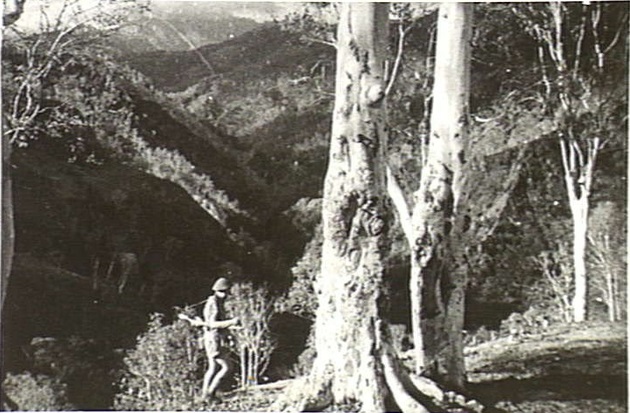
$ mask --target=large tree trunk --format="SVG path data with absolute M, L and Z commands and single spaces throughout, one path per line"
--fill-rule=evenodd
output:
M 379 298 L 381 294 L 386 251 L 384 151 L 387 145 L 384 101 L 383 66 L 388 30 L 388 5 L 383 3 L 343 3 L 338 31 L 336 94 L 328 169 L 324 186 L 322 268 L 316 283 L 318 302 L 315 326 L 315 343 L 317 355 L 311 376 L 316 386 L 329 387 L 333 401 L 355 400 L 360 402 L 362 411 L 375 412 L 384 411 L 386 389 L 378 356 Z
M 472 5 L 463 3 L 443 3 L 439 9 L 433 106 L 431 117 L 431 133 L 426 164 L 423 168 L 419 188 L 415 195 L 415 204 L 412 216 L 414 243 L 412 251 L 410 289 L 412 296 L 412 326 L 415 350 L 417 373 L 442 376 L 448 384 L 462 389 L 465 376 L 462 339 L 464 315 L 464 297 L 466 278 L 465 246 L 462 238 L 467 219 L 465 209 L 465 179 L 464 166 L 468 156 L 467 147 L 468 108 L 470 66 L 470 42 L 472 22 Z
M 3 113 L 2 122 L 2 232 L 0 292 L 1 296 L 0 300 L 0 314 L 1 316 L 7 290 L 9 277 L 11 272 L 14 249 L 14 230 L 12 188 L 11 171 L 11 145 L 9 136 L 7 133 L 9 123 L 7 117 Z M 22 15 L 24 7 L 25 0 L 8 0 L 3 2 L 3 25 L 6 27 L 12 24 Z
M 0 280 L 0 319 L 2 319 L 4 308 L 4 303 L 6 296 L 13 260 L 15 239 L 13 205 L 11 170 L 11 145 L 9 136 L 6 132 L 8 128 L 8 124 L 6 116 L 2 116 L 2 123 L 2 202 L 1 207 L 2 213 L 1 218 L 2 222 L 1 227 L 2 232 L 1 241 L 1 260 L 0 265 L 1 269 Z M 3 3 L 3 26 L 7 27 L 15 22 L 22 15 L 24 6 L 25 0 L 8 0 Z M 0 400 L 2 400 L 0 408 L 8 411 L 20 409 L 8 396 L 2 387 Z M 4 381 L 6 371 L 1 367 L 0 382 Z
M 1 296 L 0 309 L 0 318 L 2 318 L 4 311 L 4 302 L 6 297 L 9 278 L 11 273 L 14 250 L 14 227 L 12 189 L 11 168 L 11 145 L 8 137 L 3 133 L 2 140 L 2 219 L 1 272 L 0 292 Z M 1 396 L 2 404 L 0 408 L 7 411 L 18 410 L 18 406 L 10 399 L 3 388 Z M 0 381 L 4 381 L 6 371 L 1 367 Z M 3 132 L 5 128 L 6 122 L 3 122 Z M 1 337 L 0 342 L 5 338 Z
M 315 341 L 316 357 L 310 374 L 303 385 L 294 387 L 282 401 L 276 403 L 272 410 L 302 411 L 306 408 L 319 409 L 332 403 L 357 402 L 361 411 L 373 413 L 387 411 L 386 400 L 390 394 L 403 411 L 426 413 L 426 409 L 408 393 L 400 367 L 388 342 L 388 330 L 381 320 L 380 312 L 386 256 L 388 252 L 384 154 L 387 134 L 383 72 L 388 33 L 388 3 L 342 3 L 338 30 L 336 93 L 328 170 L 325 180 L 322 216 L 324 241 L 322 248 L 322 268 L 315 284 L 318 301 L 315 325 Z

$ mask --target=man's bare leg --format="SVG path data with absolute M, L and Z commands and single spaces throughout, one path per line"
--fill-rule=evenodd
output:
M 213 357 L 208 357 L 208 368 L 204 376 L 202 390 L 202 395 L 205 399 L 209 394 L 208 387 L 210 383 L 211 379 L 215 372 L 217 365 L 217 360 Z
M 216 357 L 215 361 L 220 367 L 219 371 L 216 374 L 212 380 L 207 393 L 209 396 L 213 396 L 222 379 L 227 373 L 229 370 L 229 365 L 227 361 L 221 358 Z

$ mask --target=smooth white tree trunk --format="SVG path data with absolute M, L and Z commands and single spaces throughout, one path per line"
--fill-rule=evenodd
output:
M 588 308 L 588 277 L 586 263 L 586 252 L 588 237 L 589 200 L 595 164 L 600 146 L 598 137 L 588 139 L 586 148 L 580 148 L 571 128 L 559 140 L 563 165 L 564 177 L 572 219 L 573 231 L 574 292 L 571 304 L 573 312 L 573 321 L 582 322 L 586 320 Z
M 15 234 L 14 229 L 13 202 L 12 190 L 11 167 L 11 147 L 8 136 L 3 136 L 2 139 L 2 260 L 1 265 L 2 269 L 0 289 L 1 298 L 0 311 L 1 315 L 6 296 L 13 258 Z
M 463 235 L 466 212 L 466 162 L 469 155 L 467 144 L 469 85 L 470 80 L 470 42 L 472 30 L 472 5 L 464 3 L 443 3 L 439 9 L 431 131 L 426 164 L 423 168 L 419 188 L 415 195 L 415 204 L 412 215 L 412 226 L 414 242 L 412 249 L 410 289 L 412 306 L 412 323 L 417 373 L 442 376 L 452 386 L 462 389 L 465 379 L 462 338 L 464 314 L 464 297 L 466 280 L 465 249 Z
M 325 180 L 323 207 L 323 229 L 322 266 L 316 285 L 318 304 L 315 326 L 315 343 L 317 355 L 311 376 L 316 387 L 329 388 L 333 401 L 355 400 L 360 402 L 362 411 L 371 412 L 384 411 L 386 390 L 379 354 L 380 319 L 379 303 L 382 293 L 387 245 L 384 151 L 387 145 L 387 129 L 384 103 L 384 59 L 386 51 L 388 28 L 388 5 L 384 3 L 343 3 L 338 31 L 336 92 L 328 170 Z
M 573 224 L 573 253 L 574 275 L 574 293 L 572 301 L 573 315 L 574 322 L 581 322 L 585 321 L 587 316 L 588 284 L 586 261 L 586 254 L 588 223 L 588 198 L 584 196 L 580 198 L 573 196 L 570 200 Z

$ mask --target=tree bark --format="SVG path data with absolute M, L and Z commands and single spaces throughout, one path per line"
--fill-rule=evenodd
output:
M 415 204 L 412 216 L 414 244 L 412 250 L 410 288 L 412 299 L 412 323 L 417 373 L 442 376 L 449 385 L 458 388 L 463 388 L 464 382 L 463 345 L 462 338 L 464 315 L 464 293 L 466 282 L 465 244 L 462 237 L 466 229 L 465 190 L 465 166 L 468 155 L 467 140 L 470 65 L 470 43 L 472 23 L 472 5 L 463 3 L 443 3 L 439 10 L 436 54 L 433 110 L 431 116 L 431 130 L 427 161 L 422 171 L 419 188 L 415 195 Z
M 13 206 L 11 168 L 11 144 L 8 136 L 2 136 L 2 233 L 2 270 L 0 290 L 1 297 L 0 308 L 1 315 L 7 292 L 8 283 L 11 271 L 14 251 L 14 239 L 15 241 Z
M 572 301 L 573 315 L 573 321 L 578 322 L 586 321 L 587 313 L 588 284 L 586 265 L 586 249 L 588 225 L 588 197 L 576 198 L 575 196 L 570 198 L 570 204 L 573 222 L 573 253 L 574 275 L 574 293 Z
M 606 302 L 608 309 L 608 313 L 609 321 L 613 322 L 617 321 L 617 316 L 616 307 L 617 309 L 616 300 L 616 295 L 614 285 L 614 273 L 606 268 L 605 272 L 606 292 Z
M 333 402 L 353 400 L 360 402 L 362 411 L 371 412 L 385 411 L 386 389 L 378 356 L 379 299 L 381 295 L 386 254 L 385 195 L 384 151 L 387 145 L 383 67 L 387 44 L 388 24 L 388 5 L 384 3 L 343 3 L 338 30 L 336 93 L 328 170 L 324 184 L 322 268 L 316 283 L 318 302 L 315 326 L 315 343 L 317 355 L 311 376 L 317 387 L 329 387 Z
M 246 388 L 248 387 L 247 372 L 247 362 L 246 351 L 247 351 L 245 346 L 241 344 L 240 346 L 239 353 L 240 367 L 241 387 Z
M 11 143 L 7 131 L 9 123 L 8 117 L 3 114 L 2 121 L 2 232 L 2 244 L 0 290 L 0 315 L 1 315 L 7 291 L 8 283 L 12 265 L 14 250 L 14 240 L 15 236 L 14 229 L 13 204 L 11 170 Z M 24 7 L 25 0 L 9 0 L 4 2 L 3 15 L 3 25 L 6 27 L 14 23 L 22 15 Z
M 566 185 L 573 226 L 573 254 L 574 276 L 574 292 L 571 304 L 573 312 L 573 321 L 582 322 L 586 320 L 588 307 L 588 281 L 586 265 L 586 253 L 588 230 L 589 200 L 594 168 L 599 148 L 599 138 L 590 138 L 584 155 L 575 137 L 572 129 L 568 127 L 567 131 L 562 132 L 559 143 L 562 157 L 565 185 Z
M 2 214 L 1 218 L 2 222 L 1 226 L 2 230 L 0 290 L 0 319 L 2 319 L 3 311 L 13 261 L 15 238 L 11 170 L 11 143 L 7 134 L 5 133 L 8 125 L 7 117 L 3 115 L 2 120 L 2 202 L 1 206 Z M 24 6 L 25 0 L 10 0 L 4 2 L 3 15 L 3 25 L 6 27 L 12 24 L 22 15 Z M 2 399 L 2 406 L 0 406 L 3 410 L 18 410 L 19 406 L 9 398 L 3 387 L 0 399 Z M 1 375 L 0 380 L 4 381 L 6 371 L 1 369 Z
M 296 388 L 299 394 L 287 402 L 289 411 L 320 408 L 332 403 L 357 402 L 362 412 L 386 412 L 386 398 L 389 394 L 381 355 L 388 351 L 382 344 L 383 336 L 380 309 L 385 268 L 384 264 L 388 251 L 384 152 L 387 145 L 384 64 L 388 35 L 388 3 L 342 3 L 338 32 L 336 90 L 328 168 L 325 180 L 322 219 L 323 228 L 322 267 L 315 284 L 318 301 L 315 325 L 315 340 L 316 358 L 305 385 Z

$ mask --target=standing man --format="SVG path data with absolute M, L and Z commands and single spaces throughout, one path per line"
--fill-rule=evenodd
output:
M 224 376 L 228 373 L 229 367 L 226 351 L 224 344 L 226 340 L 226 329 L 238 325 L 238 318 L 225 319 L 224 301 L 229 293 L 230 287 L 230 282 L 224 277 L 217 279 L 212 288 L 214 292 L 207 300 L 203 312 L 203 329 L 204 327 L 203 340 L 204 346 L 208 360 L 208 369 L 204 376 L 202 391 L 202 397 L 213 397 L 216 390 Z

